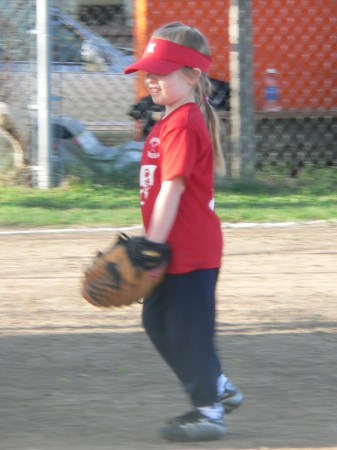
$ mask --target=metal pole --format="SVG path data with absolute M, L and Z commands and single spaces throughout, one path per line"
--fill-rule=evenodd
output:
M 253 89 L 252 39 L 252 0 L 231 0 L 229 16 L 230 50 L 230 73 L 231 95 L 231 111 L 230 115 L 231 129 L 232 171 L 232 178 L 238 178 L 243 177 L 247 178 L 252 176 L 254 172 L 255 146 L 255 127 Z
M 51 147 L 50 118 L 50 63 L 48 13 L 48 0 L 36 0 L 37 55 L 37 115 L 38 137 L 38 171 L 37 175 L 38 185 L 39 189 L 49 189 L 51 182 L 50 165 Z
M 240 90 L 240 71 L 238 50 L 239 32 L 239 9 L 238 0 L 231 0 L 229 12 L 229 32 L 230 54 L 229 62 L 230 76 L 230 132 L 231 158 L 230 173 L 232 177 L 236 179 L 240 177 L 241 157 L 240 139 L 241 119 L 239 110 Z

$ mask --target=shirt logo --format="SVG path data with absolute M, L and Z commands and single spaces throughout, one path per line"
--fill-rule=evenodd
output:
M 157 166 L 153 165 L 143 165 L 142 167 L 141 165 L 140 176 L 140 202 L 141 206 L 143 206 L 148 198 L 151 189 L 154 184 L 154 174 L 157 168 Z
M 158 43 L 149 43 L 146 49 L 146 53 L 155 53 L 155 48 L 157 44 Z
M 160 154 L 158 150 L 158 148 L 160 144 L 160 138 L 156 137 L 154 137 L 150 140 L 149 144 L 151 148 L 149 149 L 147 153 L 148 157 L 152 159 L 156 159 L 159 158 Z

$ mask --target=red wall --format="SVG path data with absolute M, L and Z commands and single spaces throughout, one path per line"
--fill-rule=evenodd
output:
M 337 0 L 252 0 L 253 14 L 253 41 L 254 87 L 256 110 L 262 109 L 263 99 L 263 83 L 264 73 L 267 68 L 276 68 L 279 74 L 282 109 L 337 109 Z M 229 63 L 228 15 L 230 0 L 135 0 L 135 31 L 136 55 L 140 56 L 152 31 L 165 23 L 179 21 L 198 28 L 207 36 L 212 50 L 213 60 L 210 76 L 222 80 L 229 80 Z M 146 94 L 139 79 L 138 92 L 140 96 Z
M 283 109 L 330 109 L 337 108 L 337 1 L 333 0 L 253 0 L 254 60 L 255 99 L 258 110 L 261 106 L 263 98 L 263 73 L 269 66 L 278 70 L 280 81 L 281 103 Z

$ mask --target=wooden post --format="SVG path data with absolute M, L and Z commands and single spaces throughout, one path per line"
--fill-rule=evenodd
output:
M 253 176 L 254 170 L 255 149 L 254 136 L 255 132 L 254 121 L 253 79 L 252 60 L 252 0 L 231 0 L 229 15 L 230 66 L 230 76 L 231 96 L 230 103 L 231 109 L 230 113 L 231 135 L 231 174 L 233 178 L 248 178 Z
M 136 58 L 139 59 L 142 55 L 145 49 L 148 39 L 148 29 L 147 6 L 147 0 L 135 0 L 134 5 L 134 31 L 135 53 Z M 136 76 L 136 100 L 139 100 L 139 98 L 148 95 L 148 93 L 144 86 L 143 75 L 137 71 Z

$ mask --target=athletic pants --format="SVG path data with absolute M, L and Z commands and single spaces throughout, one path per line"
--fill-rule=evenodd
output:
M 190 396 L 193 405 L 197 407 L 214 405 L 217 395 L 217 379 L 222 373 L 219 361 L 214 346 L 215 310 L 215 290 L 218 274 L 218 269 L 199 270 L 184 274 L 174 275 L 168 274 L 163 283 L 148 297 L 144 300 L 143 311 L 143 325 L 154 346 L 179 379 Z

